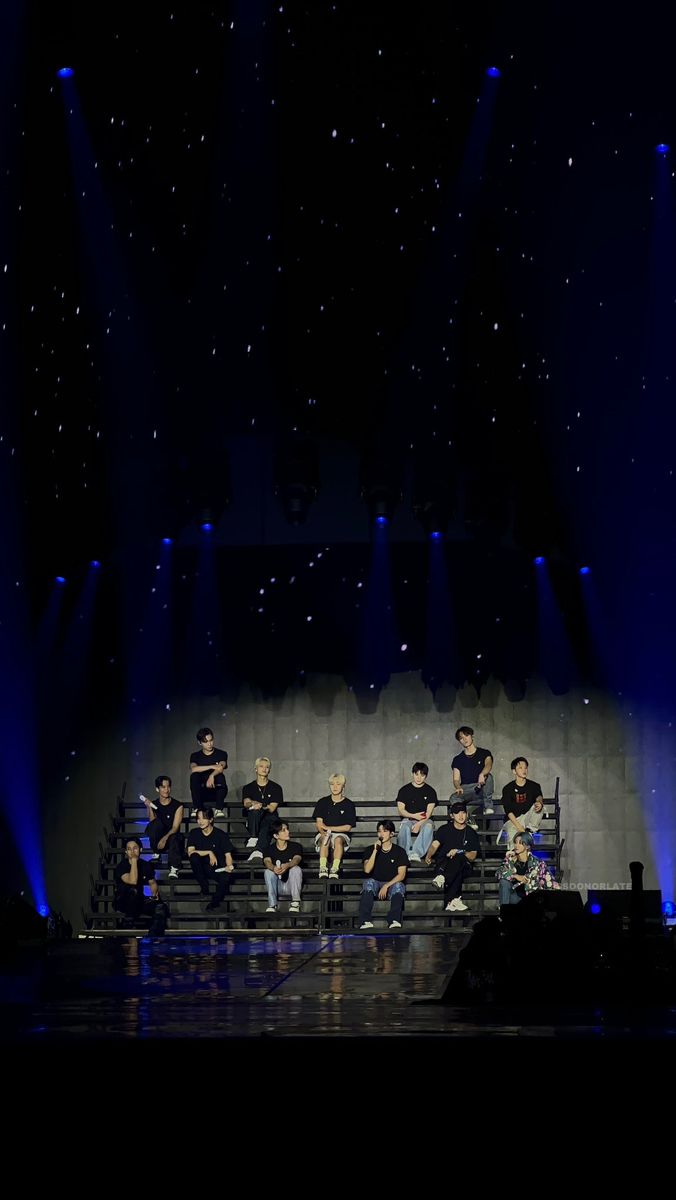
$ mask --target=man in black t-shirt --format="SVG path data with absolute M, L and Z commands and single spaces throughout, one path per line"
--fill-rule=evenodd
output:
M 139 840 L 133 837 L 127 839 L 125 846 L 125 858 L 114 868 L 115 894 L 114 906 L 117 911 L 122 913 L 136 925 L 140 919 L 150 919 L 150 935 L 157 936 L 164 934 L 169 910 L 167 906 L 161 899 L 155 876 L 154 866 L 141 858 L 142 847 Z M 150 897 L 145 897 L 144 886 L 149 885 Z
M 374 928 L 370 918 L 375 899 L 390 900 L 388 923 L 390 929 L 400 929 L 405 892 L 405 881 L 408 865 L 408 857 L 404 849 L 394 843 L 395 826 L 391 820 L 378 822 L 377 829 L 377 837 L 372 849 L 364 851 L 364 869 L 367 879 L 363 882 L 359 912 L 359 928 L 363 930 Z
M 468 911 L 468 907 L 462 900 L 461 895 L 464 878 L 471 873 L 473 863 L 480 849 L 480 845 L 477 833 L 468 825 L 466 805 L 461 801 L 457 801 L 451 805 L 451 820 L 436 832 L 435 839 L 425 860 L 427 864 L 435 866 L 434 886 L 444 890 L 445 905 L 446 911 L 460 913 Z
M 197 827 L 188 834 L 187 849 L 191 868 L 200 886 L 200 890 L 203 895 L 209 895 L 209 879 L 216 878 L 216 892 L 213 900 L 207 904 L 206 911 L 214 911 L 221 906 L 229 886 L 229 877 L 234 869 L 234 849 L 228 834 L 214 826 L 214 809 L 204 808 L 197 811 Z
M 253 849 L 248 860 L 262 859 L 272 837 L 272 826 L 278 815 L 278 809 L 283 803 L 283 791 L 280 785 L 269 779 L 271 761 L 268 757 L 262 756 L 255 760 L 255 780 L 243 786 L 242 795 L 243 807 L 242 812 L 245 819 L 249 836 L 246 849 Z
M 197 731 L 196 737 L 200 746 L 200 750 L 192 753 L 190 757 L 190 786 L 193 809 L 207 805 L 214 808 L 216 816 L 224 816 L 223 807 L 228 790 L 224 772 L 228 765 L 228 753 L 215 747 L 213 731 L 206 726 Z
M 509 849 L 513 846 L 515 836 L 528 830 L 532 832 L 537 831 L 544 816 L 544 801 L 540 784 L 527 779 L 529 764 L 525 757 L 520 756 L 512 760 L 511 768 L 515 778 L 502 789 L 502 799 L 506 820 L 498 835 L 496 844 L 507 839 Z
M 312 814 L 316 822 L 317 834 L 315 838 L 315 847 L 319 852 L 319 878 L 338 879 L 341 861 L 344 853 L 350 846 L 350 832 L 356 824 L 356 810 L 352 801 L 344 796 L 346 777 L 342 774 L 333 774 L 329 777 L 330 795 L 320 798 Z M 333 856 L 329 872 L 329 855 L 331 851 Z
M 155 787 L 158 798 L 157 802 L 153 802 L 145 796 L 141 795 L 149 816 L 149 823 L 145 831 L 155 858 L 159 859 L 161 852 L 167 850 L 169 866 L 168 878 L 177 879 L 182 863 L 184 848 L 184 839 L 180 829 L 184 813 L 183 805 L 171 796 L 172 779 L 167 776 L 158 776 L 155 780 Z
M 290 841 L 290 832 L 287 823 L 278 819 L 273 822 L 272 831 L 272 840 L 265 853 L 264 860 L 265 870 L 264 874 L 268 895 L 268 905 L 267 912 L 277 912 L 279 895 L 291 895 L 289 913 L 299 913 L 303 878 L 301 866 L 302 860 L 302 846 L 297 842 Z
M 461 800 L 468 805 L 483 803 L 484 815 L 490 815 L 494 812 L 492 799 L 494 790 L 494 782 L 492 774 L 493 759 L 491 751 L 474 745 L 474 730 L 468 726 L 461 726 L 456 730 L 455 737 L 462 747 L 462 751 L 453 758 L 452 764 L 453 787 L 456 800 Z M 478 828 L 474 822 L 469 821 L 473 828 Z
M 432 815 L 438 800 L 436 792 L 427 782 L 429 768 L 425 762 L 415 762 L 412 767 L 412 782 L 402 787 L 397 794 L 397 807 L 401 820 L 397 844 L 404 849 L 408 856 L 410 862 L 420 862 L 426 855 L 433 838 L 434 830 Z M 412 845 L 412 836 L 416 836 L 416 841 Z

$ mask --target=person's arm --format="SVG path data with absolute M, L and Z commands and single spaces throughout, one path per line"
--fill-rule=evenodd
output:
M 270 870 L 274 870 L 274 866 L 272 860 L 270 856 L 265 856 L 263 860 L 263 864 L 265 869 Z
M 183 805 L 179 805 L 174 815 L 173 823 L 171 828 L 160 841 L 160 845 L 163 841 L 166 844 L 168 837 L 179 832 L 181 823 L 183 819 Z
M 159 887 L 156 879 L 153 878 L 148 881 L 149 883 L 150 894 L 152 899 L 159 899 Z
M 431 844 L 425 859 L 426 865 L 431 865 L 432 860 L 436 854 L 440 846 L 440 842 L 437 840 L 433 840 L 432 844 Z
M 349 833 L 352 828 L 352 824 L 347 824 L 339 826 L 326 826 L 327 829 L 334 833 L 338 832 L 339 833 L 344 832 Z
M 434 802 L 427 804 L 425 818 L 421 819 L 420 824 L 422 824 L 426 821 L 431 819 L 435 806 Z
M 268 812 L 272 814 L 276 812 L 278 808 L 278 802 L 274 801 L 270 801 L 267 805 L 264 806 Z
M 453 768 L 452 774 L 453 778 L 453 784 L 456 792 L 460 793 L 462 792 L 461 777 L 460 772 L 458 768 Z
M 293 867 L 299 866 L 302 860 L 302 856 L 298 854 L 295 854 L 289 863 L 285 865 L 285 871 L 290 869 Z
M 226 851 L 225 857 L 226 869 L 231 873 L 234 869 L 234 862 L 232 853 L 230 851 Z
M 490 754 L 486 756 L 483 769 L 480 773 L 478 778 L 478 782 L 482 787 L 485 783 L 487 775 L 491 773 L 493 765 L 493 759 Z
M 370 855 L 363 863 L 365 874 L 370 875 L 375 865 L 377 855 L 377 851 L 380 843 L 377 841 L 374 845 Z
M 525 832 L 525 826 L 521 824 L 514 813 L 510 812 L 507 815 L 509 819 L 515 827 L 518 832 L 521 833 Z

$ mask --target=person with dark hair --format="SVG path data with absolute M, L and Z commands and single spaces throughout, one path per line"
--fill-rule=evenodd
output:
M 498 835 L 496 845 L 506 839 L 509 847 L 513 845 L 516 834 L 529 830 L 533 832 L 537 831 L 544 816 L 544 801 L 540 784 L 527 779 L 529 764 L 525 756 L 519 756 L 512 760 L 511 767 L 514 777 L 513 781 L 505 785 L 502 791 L 502 799 L 506 820 Z
M 245 848 L 253 850 L 248 860 L 262 859 L 272 837 L 272 826 L 278 815 L 278 809 L 283 803 L 283 790 L 279 784 L 269 779 L 271 761 L 267 756 L 256 757 L 254 766 L 256 774 L 254 780 L 243 787 L 242 793 L 243 811 L 249 837 Z
M 379 821 L 377 827 L 377 837 L 372 849 L 364 852 L 364 870 L 367 877 L 363 883 L 359 911 L 359 928 L 363 930 L 374 928 L 370 918 L 374 903 L 377 898 L 384 901 L 389 899 L 388 928 L 393 929 L 401 928 L 403 907 L 406 889 L 405 882 L 408 865 L 408 857 L 404 849 L 394 843 L 395 826 L 391 820 Z
M 301 867 L 302 859 L 302 847 L 300 843 L 290 841 L 290 833 L 288 823 L 277 818 L 272 825 L 272 840 L 266 851 L 264 858 L 265 871 L 264 876 L 268 894 L 268 905 L 267 912 L 277 912 L 279 895 L 291 896 L 289 913 L 299 913 L 303 876 Z
M 426 782 L 430 770 L 425 762 L 415 762 L 412 767 L 412 782 L 402 787 L 397 794 L 397 807 L 401 820 L 397 844 L 406 851 L 410 862 L 420 862 L 426 855 L 433 838 L 434 826 L 432 815 L 438 802 L 437 792 Z M 415 843 L 411 842 L 413 836 L 417 837 Z
M 555 879 L 553 867 L 532 854 L 533 834 L 527 830 L 515 835 L 513 848 L 507 851 L 504 863 L 497 873 L 499 881 L 499 906 L 518 903 L 534 890 L 559 890 L 559 885 Z
M 224 774 L 228 766 L 228 753 L 215 747 L 213 731 L 207 727 L 198 729 L 196 737 L 201 748 L 190 755 L 190 788 L 193 807 L 196 811 L 204 805 L 214 807 L 216 816 L 222 817 L 225 813 L 223 808 L 228 789 Z
M 493 759 L 491 751 L 474 745 L 474 731 L 471 727 L 464 725 L 456 729 L 455 738 L 462 746 L 462 751 L 453 758 L 452 764 L 453 787 L 456 800 L 463 800 L 467 805 L 483 803 L 484 815 L 492 815 L 494 811 L 492 800 L 494 789 L 494 781 L 492 773 Z M 478 828 L 474 822 L 469 821 L 473 828 Z
M 168 878 L 177 879 L 182 864 L 184 849 L 184 838 L 180 830 L 184 814 L 183 804 L 171 796 L 172 779 L 168 776 L 162 775 L 155 778 L 155 785 L 158 801 L 153 802 L 142 794 L 141 799 L 146 807 L 149 819 L 145 832 L 155 859 L 159 859 L 161 853 L 166 850 L 168 855 L 169 869 Z
M 142 848 L 141 843 L 137 838 L 131 837 L 126 840 L 124 859 L 116 866 L 114 874 L 115 884 L 114 907 L 137 925 L 140 919 L 150 920 L 150 936 L 160 936 L 164 934 L 169 911 L 167 906 L 161 899 L 153 864 L 141 858 Z M 151 897 L 145 897 L 144 888 L 148 884 Z
M 426 864 L 435 866 L 434 886 L 444 890 L 445 907 L 446 911 L 459 913 L 468 911 L 468 906 L 463 902 L 461 894 L 464 879 L 471 873 L 473 863 L 480 849 L 478 834 L 468 824 L 466 803 L 457 800 L 450 806 L 451 820 L 442 826 L 437 832 L 425 860 Z
M 342 857 L 350 845 L 350 834 L 357 821 L 355 804 L 343 795 L 347 779 L 344 774 L 334 773 L 329 776 L 330 794 L 319 799 L 313 812 L 313 818 L 316 822 L 317 833 L 315 839 L 315 847 L 319 853 L 319 878 L 338 879 Z M 333 856 L 329 871 L 329 851 Z
M 216 880 L 216 890 L 214 898 L 206 906 L 206 911 L 215 911 L 221 906 L 229 888 L 229 876 L 234 870 L 234 848 L 228 834 L 214 826 L 214 809 L 205 807 L 198 810 L 196 816 L 198 828 L 189 833 L 187 841 L 187 851 L 192 871 L 199 885 L 202 895 L 209 896 L 209 882 L 212 877 Z

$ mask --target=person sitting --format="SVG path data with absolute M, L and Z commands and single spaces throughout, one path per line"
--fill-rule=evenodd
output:
M 329 778 L 330 794 L 319 799 L 313 813 L 313 818 L 316 822 L 317 833 L 315 839 L 315 847 L 319 852 L 319 878 L 338 879 L 342 857 L 350 845 L 350 833 L 357 820 L 355 807 L 352 801 L 344 796 L 346 777 L 342 774 L 333 773 Z M 332 853 L 332 859 L 329 871 L 329 853 Z
M 397 807 L 401 820 L 397 844 L 404 849 L 411 862 L 419 862 L 425 857 L 433 839 L 434 829 L 432 815 L 438 802 L 437 792 L 426 782 L 430 770 L 425 762 L 415 762 L 412 767 L 412 782 L 402 787 L 397 796 Z M 417 839 L 412 842 L 413 835 Z
M 197 731 L 196 738 L 200 746 L 199 750 L 192 753 L 190 757 L 190 786 L 192 803 L 195 810 L 205 805 L 214 807 L 216 816 L 222 817 L 224 813 L 224 805 L 228 790 L 225 775 L 228 764 L 228 753 L 215 747 L 213 730 L 205 726 Z
M 464 879 L 471 873 L 473 863 L 480 849 L 478 834 L 468 825 L 467 807 L 463 801 L 456 801 L 451 806 L 451 820 L 442 826 L 437 832 L 425 860 L 428 865 L 435 864 L 435 875 L 432 882 L 434 886 L 444 890 L 445 907 L 446 911 L 459 913 L 468 911 L 468 906 L 463 902 L 461 893 Z
M 377 827 L 377 837 L 372 849 L 364 851 L 364 870 L 367 878 L 363 881 L 359 912 L 359 928 L 363 930 L 373 928 L 373 923 L 369 920 L 376 898 L 383 901 L 389 899 L 388 928 L 393 929 L 401 929 L 403 907 L 406 889 L 405 882 L 408 865 L 408 856 L 401 846 L 395 845 L 393 838 L 395 827 L 391 820 L 379 821 Z
M 544 816 L 544 803 L 541 786 L 536 782 L 527 779 L 529 764 L 525 757 L 519 756 L 512 760 L 511 767 L 515 779 L 504 786 L 502 793 L 502 802 L 506 817 L 505 822 L 497 836 L 496 845 L 505 840 L 511 849 L 517 833 L 523 833 L 527 829 L 533 832 L 537 831 Z
M 142 848 L 141 843 L 137 838 L 131 837 L 126 840 L 124 858 L 116 867 L 114 872 L 115 886 L 114 906 L 117 911 L 124 914 L 134 925 L 138 925 L 139 919 L 150 920 L 150 936 L 160 936 L 164 934 L 169 911 L 167 906 L 161 899 L 159 888 L 155 878 L 155 870 L 154 865 L 141 858 Z M 146 897 L 144 891 L 146 884 L 149 888 L 150 896 Z
M 499 906 L 519 903 L 530 893 L 539 890 L 558 890 L 560 885 L 556 882 L 554 871 L 551 865 L 534 856 L 531 851 L 534 836 L 527 830 L 515 835 L 513 847 L 507 851 L 504 863 L 497 873 L 499 881 Z
M 171 796 L 172 781 L 170 777 L 161 775 L 155 778 L 155 787 L 158 799 L 155 803 L 141 794 L 141 798 L 146 807 L 149 819 L 149 823 L 145 830 L 154 858 L 158 859 L 162 851 L 167 850 L 169 868 L 168 879 L 177 879 L 182 863 L 184 851 L 184 838 L 180 830 L 184 812 L 183 804 Z
M 255 779 L 244 786 L 242 791 L 243 813 L 249 837 L 245 846 L 252 851 L 247 861 L 262 859 L 271 840 L 273 823 L 278 816 L 279 807 L 283 804 L 283 791 L 280 785 L 269 779 L 271 761 L 268 757 L 262 756 L 255 759 Z
M 229 887 L 229 876 L 234 870 L 234 848 L 228 834 L 214 826 L 214 810 L 206 807 L 198 810 L 196 818 L 198 827 L 189 833 L 187 841 L 187 851 L 192 871 L 199 885 L 202 895 L 209 896 L 209 882 L 211 878 L 216 879 L 216 890 L 214 898 L 206 906 L 206 911 L 215 911 L 221 907 Z
M 265 852 L 264 859 L 265 872 L 264 876 L 268 894 L 268 905 L 267 912 L 277 912 L 279 895 L 291 896 L 289 913 L 299 913 L 301 905 L 301 893 L 303 881 L 303 875 L 301 867 L 303 853 L 301 843 L 290 841 L 290 832 L 288 824 L 280 819 L 273 821 L 272 832 L 272 840 Z

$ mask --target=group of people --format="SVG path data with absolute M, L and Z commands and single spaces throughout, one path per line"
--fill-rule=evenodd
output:
M 389 902 L 388 925 L 392 930 L 401 927 L 409 864 L 422 862 L 434 870 L 432 884 L 443 892 L 446 912 L 467 912 L 461 889 L 480 850 L 476 824 L 469 811 L 480 804 L 486 817 L 495 814 L 492 752 L 475 745 L 473 729 L 463 725 L 454 734 L 462 749 L 452 760 L 453 785 L 446 822 L 436 829 L 433 815 L 439 802 L 436 791 L 428 782 L 429 768 L 423 761 L 412 764 L 412 781 L 400 789 L 395 802 L 400 819 L 398 836 L 392 819 L 378 822 L 375 842 L 363 852 L 364 879 L 360 899 L 360 929 L 372 928 L 371 915 L 376 899 Z M 216 911 L 223 905 L 235 865 L 235 850 L 230 835 L 215 825 L 215 819 L 224 815 L 228 754 L 215 746 L 213 731 L 205 727 L 196 732 L 200 749 L 190 756 L 190 791 L 196 826 L 185 838 L 181 831 L 185 805 L 171 796 L 172 779 L 164 774 L 155 779 L 156 800 L 141 796 L 150 818 L 146 830 L 154 862 L 166 851 L 171 879 L 177 879 L 185 854 L 203 895 L 209 898 L 211 881 L 215 881 L 215 894 L 207 900 L 206 911 Z M 270 779 L 271 760 L 263 755 L 255 760 L 255 778 L 242 789 L 242 817 L 248 833 L 248 861 L 262 861 L 270 914 L 277 911 L 280 898 L 290 898 L 289 912 L 301 912 L 303 846 L 292 839 L 289 824 L 278 815 L 284 799 L 282 787 Z M 557 886 L 550 867 L 532 854 L 533 836 L 545 815 L 541 786 L 528 778 L 528 760 L 520 755 L 511 762 L 513 779 L 502 788 L 503 822 L 496 839 L 507 844 L 505 860 L 498 872 L 501 904 L 517 903 L 532 890 Z M 329 777 L 329 794 L 318 800 L 313 813 L 319 879 L 337 880 L 358 819 L 353 801 L 345 796 L 346 776 L 337 772 Z M 168 909 L 160 894 L 153 863 L 142 859 L 142 842 L 133 837 L 126 840 L 124 859 L 116 867 L 116 908 L 130 918 L 150 917 L 152 934 L 165 931 Z

